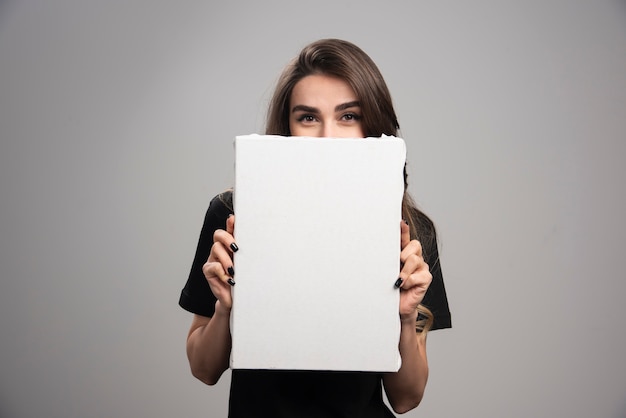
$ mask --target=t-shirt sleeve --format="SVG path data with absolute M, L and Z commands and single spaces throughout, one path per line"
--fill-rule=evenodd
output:
M 223 200 L 223 196 L 216 196 L 212 200 L 206 213 L 203 225 L 201 231 L 195 255 L 187 282 L 181 292 L 179 300 L 179 305 L 186 310 L 192 313 L 208 317 L 212 317 L 214 313 L 216 300 L 204 275 L 202 269 L 208 258 L 213 242 L 213 235 L 216 229 L 226 229 L 226 220 L 231 212 Z
M 436 241 L 432 248 L 428 249 L 426 253 L 426 262 L 428 263 L 432 277 L 432 281 L 423 299 L 422 304 L 431 310 L 434 316 L 434 321 L 431 330 L 451 328 L 451 318 L 442 272 Z

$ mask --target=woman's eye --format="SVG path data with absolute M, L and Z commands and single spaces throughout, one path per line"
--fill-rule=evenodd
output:
M 315 116 L 308 114 L 304 114 L 300 116 L 299 116 L 297 120 L 300 122 L 312 122 L 316 121 Z
M 357 121 L 361 119 L 360 115 L 358 115 L 354 113 L 349 113 L 344 115 L 343 115 L 342 119 L 346 121 Z

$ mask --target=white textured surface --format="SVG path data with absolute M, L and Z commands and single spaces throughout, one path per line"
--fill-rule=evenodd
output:
M 401 206 L 403 191 L 403 170 L 406 154 L 405 142 L 398 138 L 338 139 L 310 138 L 291 138 L 253 135 L 237 137 L 235 144 L 235 237 L 240 249 L 234 256 L 238 282 L 233 290 L 234 304 L 231 318 L 233 342 L 231 364 L 232 368 L 323 370 L 396 371 L 399 367 L 398 343 L 400 327 L 398 315 L 399 292 L 394 286 L 399 270 Z

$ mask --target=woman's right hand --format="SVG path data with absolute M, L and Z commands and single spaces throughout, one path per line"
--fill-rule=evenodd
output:
M 229 310 L 232 308 L 232 301 L 231 288 L 234 284 L 233 276 L 234 274 L 233 255 L 238 249 L 233 238 L 235 217 L 232 215 L 228 217 L 226 224 L 226 230 L 220 229 L 216 230 L 213 237 L 214 241 L 207 261 L 203 266 L 203 272 L 210 286 L 211 290 L 217 299 L 222 308 Z

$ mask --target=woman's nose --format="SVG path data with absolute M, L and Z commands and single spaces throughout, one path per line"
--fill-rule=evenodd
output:
M 330 138 L 334 137 L 338 137 L 338 135 L 336 127 L 331 123 L 324 123 L 321 130 L 321 136 L 324 137 Z

